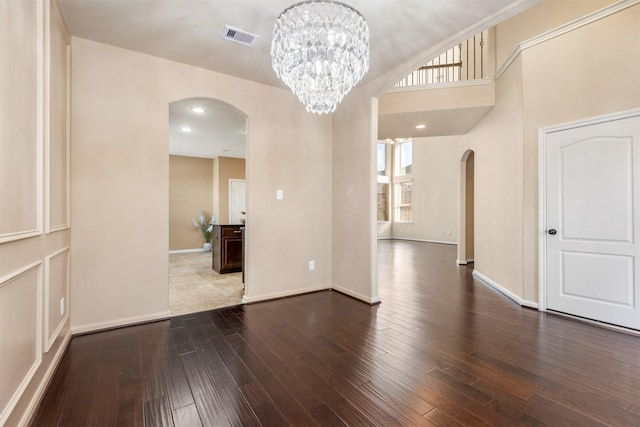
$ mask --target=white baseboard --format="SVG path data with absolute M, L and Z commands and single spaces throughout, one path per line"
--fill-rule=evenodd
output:
M 118 327 L 128 326 L 160 320 L 166 319 L 170 319 L 170 313 L 168 310 L 163 312 L 154 313 L 146 315 L 117 319 L 109 321 L 76 326 L 71 327 L 71 332 L 73 335 L 91 332 L 96 332 L 101 330 L 110 329 Z
M 305 288 L 301 288 L 289 291 L 283 292 L 278 292 L 274 293 L 255 296 L 249 296 L 246 294 L 243 295 L 242 300 L 242 304 L 248 304 L 276 299 L 293 296 L 302 295 L 302 294 L 326 290 L 332 289 L 331 285 L 322 285 L 320 286 L 311 287 Z
M 456 264 L 459 265 L 466 265 L 472 263 L 474 263 L 474 259 L 470 259 L 466 260 L 456 260 Z
M 18 426 L 28 426 L 34 415 L 57 369 L 62 358 L 66 351 L 72 335 L 70 329 L 65 335 L 62 342 L 54 356 L 40 383 L 38 385 L 29 403 L 25 412 L 19 422 Z
M 401 237 L 396 237 L 390 236 L 392 237 L 384 238 L 385 241 L 386 240 L 399 240 L 412 241 L 430 243 L 441 244 L 452 245 L 456 245 L 457 247 L 458 243 L 457 242 L 443 241 L 424 239 L 420 239 Z M 378 239 L 383 240 L 382 237 Z
M 381 302 L 380 298 L 377 296 L 373 298 L 364 295 L 357 292 L 352 291 L 342 287 L 334 285 L 331 289 L 359 300 L 371 305 L 377 304 Z
M 476 270 L 473 271 L 473 276 L 488 285 L 492 287 L 506 296 L 521 306 L 538 309 L 538 303 L 526 300 L 521 298 L 515 294 L 492 280 L 480 273 Z
M 196 248 L 194 249 L 187 249 L 173 250 L 169 250 L 169 254 L 189 253 L 201 252 L 205 252 L 203 248 Z

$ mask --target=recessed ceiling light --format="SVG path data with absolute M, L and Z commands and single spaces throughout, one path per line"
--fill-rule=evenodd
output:
M 417 129 L 422 129 L 426 128 L 426 125 L 424 124 L 419 124 L 414 127 Z
M 186 127 L 181 127 L 181 131 L 186 132 L 184 133 L 188 133 L 192 132 L 192 129 L 189 127 L 188 127 L 184 126 Z
M 195 113 L 201 114 L 205 112 L 204 108 L 196 106 L 191 108 L 191 111 Z

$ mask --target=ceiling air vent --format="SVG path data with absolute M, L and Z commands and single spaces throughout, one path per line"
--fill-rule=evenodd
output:
M 253 46 L 256 40 L 259 36 L 230 26 L 226 26 L 222 34 L 223 39 L 243 44 L 249 46 Z

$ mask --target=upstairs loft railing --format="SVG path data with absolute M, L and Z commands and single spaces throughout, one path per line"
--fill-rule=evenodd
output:
M 486 77 L 485 67 L 486 59 L 485 41 L 487 37 L 487 31 L 484 31 L 448 50 L 411 73 L 397 83 L 394 87 L 399 88 L 415 86 L 423 86 L 433 84 L 449 83 L 469 80 L 482 79 Z

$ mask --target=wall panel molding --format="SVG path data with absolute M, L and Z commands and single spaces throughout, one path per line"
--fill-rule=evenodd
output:
M 70 229 L 70 92 L 70 42 L 64 32 L 52 34 L 53 26 L 49 25 L 45 30 L 45 51 L 46 55 L 45 76 L 45 95 L 46 99 L 44 105 L 45 111 L 44 115 L 46 132 L 44 137 L 45 203 L 45 218 L 44 230 L 46 234 L 59 231 Z M 54 171 L 62 168 L 64 194 L 56 200 L 65 207 L 62 221 L 53 219 L 52 201 L 56 199 L 56 193 L 53 187 L 56 183 L 54 179 Z M 52 66 L 61 64 L 55 64 L 52 58 L 60 56 L 58 50 L 52 53 L 52 49 L 58 48 L 60 44 L 64 46 L 65 59 L 60 70 Z M 63 123 L 64 127 L 63 132 L 56 132 L 57 128 L 52 123 L 52 113 L 63 112 L 66 118 L 61 121 L 55 116 L 53 123 Z M 51 150 L 60 149 L 61 144 L 64 148 L 63 165 L 57 165 L 53 163 L 56 157 Z M 51 80 L 56 76 L 56 71 L 60 74 L 57 77 L 63 81 L 65 86 L 64 94 L 54 91 L 60 82 Z M 64 28 L 65 24 L 59 11 L 53 11 L 51 19 L 56 19 L 59 26 Z M 62 111 L 58 111 L 54 108 L 63 96 L 64 103 Z
M 42 361 L 42 261 L 37 261 L 0 278 L 0 344 L 5 348 L 12 348 L 11 355 L 0 360 L 0 375 L 4 378 L 0 385 L 0 426 L 4 424 L 34 376 Z M 32 359 L 28 361 L 29 366 L 23 366 L 25 352 L 32 354 Z M 24 326 L 29 324 L 33 327 L 30 331 L 32 335 L 28 335 L 30 329 Z M 17 373 L 22 376 L 17 379 L 11 377 Z
M 43 335 L 44 341 L 44 353 L 48 352 L 59 335 L 65 324 L 69 318 L 69 304 L 70 282 L 70 245 L 49 255 L 45 258 L 44 265 L 44 331 Z M 51 295 L 52 281 L 51 272 L 52 268 L 50 264 L 63 255 L 66 256 L 63 267 L 64 269 L 64 277 L 62 285 L 64 288 L 64 314 L 59 319 L 54 330 L 50 335 L 49 331 L 51 326 L 50 322 L 51 308 Z M 55 307 L 58 307 L 57 302 Z
M 496 73 L 496 80 L 504 73 L 520 54 L 522 51 L 560 36 L 607 17 L 630 7 L 640 4 L 640 0 L 621 0 L 617 2 L 595 11 L 575 20 L 543 33 L 537 36 L 519 43 L 516 47 L 505 61 L 499 68 Z
M 35 35 L 35 46 L 31 46 L 36 55 L 34 75 L 36 83 L 35 109 L 32 113 L 35 118 L 35 137 L 33 141 L 23 141 L 27 143 L 33 143 L 34 155 L 33 163 L 35 166 L 34 171 L 36 176 L 34 187 L 28 190 L 22 189 L 20 194 L 27 194 L 34 209 L 34 223 L 20 229 L 0 231 L 0 243 L 14 241 L 41 235 L 43 230 L 43 156 L 45 84 L 44 75 L 46 61 L 45 44 L 45 27 L 49 28 L 45 21 L 45 16 L 48 20 L 49 5 L 47 1 L 36 1 L 35 6 L 35 28 L 20 28 L 23 32 L 17 35 L 13 33 L 9 34 L 10 39 L 9 43 L 16 42 L 11 36 L 18 38 L 27 38 L 32 30 Z M 23 2 L 8 2 L 13 7 L 22 7 Z M 15 143 L 14 141 L 6 142 L 0 140 L 0 143 Z M 3 109 L 11 106 L 3 105 Z M 28 6 L 24 6 L 26 11 Z

